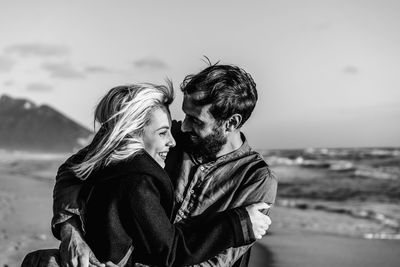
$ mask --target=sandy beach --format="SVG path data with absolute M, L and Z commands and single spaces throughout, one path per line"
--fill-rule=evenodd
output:
M 53 237 L 50 231 L 50 219 L 52 214 L 51 207 L 51 195 L 53 183 L 29 179 L 18 175 L 8 176 L 2 175 L 0 179 L 1 189 L 0 196 L 1 200 L 0 215 L 1 220 L 0 251 L 0 266 L 19 266 L 22 261 L 24 255 L 28 252 L 39 248 L 56 247 L 58 243 Z
M 278 201 L 271 213 L 273 223 L 267 236 L 255 244 L 252 253 L 250 267 L 280 266 L 285 267 L 343 266 L 356 267 L 360 266 L 367 267 L 371 266 L 392 267 L 399 266 L 400 240 L 370 240 L 361 238 L 363 233 L 381 230 L 382 226 L 378 223 L 360 218 L 351 217 L 345 214 L 327 212 L 323 210 L 308 209 L 280 206 Z M 45 248 L 55 248 L 59 245 L 50 232 L 52 193 L 54 178 L 57 168 L 64 158 L 60 157 L 55 159 L 32 159 L 14 160 L 9 158 L 0 162 L 0 267 L 20 266 L 24 255 L 33 250 Z

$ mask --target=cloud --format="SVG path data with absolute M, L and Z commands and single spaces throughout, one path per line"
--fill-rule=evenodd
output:
M 10 46 L 6 48 L 5 47 L 5 52 L 22 56 L 33 56 L 44 57 L 63 56 L 69 54 L 69 50 L 67 47 L 59 45 L 47 44 L 43 44 L 34 43 L 30 44 L 19 44 Z
M 50 85 L 42 83 L 31 83 L 26 86 L 26 90 L 38 92 L 52 91 L 54 88 Z
M 15 64 L 15 61 L 9 58 L 4 56 L 0 56 L 0 72 L 7 72 L 11 71 L 11 70 Z
M 16 83 L 12 80 L 7 80 L 3 82 L 3 85 L 7 87 L 14 85 Z
M 354 75 L 358 74 L 359 70 L 356 66 L 349 65 L 347 66 L 343 69 L 343 72 L 346 74 Z
M 76 69 L 71 65 L 68 63 L 42 63 L 42 68 L 50 73 L 51 77 L 57 78 L 70 79 L 80 79 L 85 78 L 85 74 L 82 72 Z
M 85 68 L 85 72 L 90 73 L 109 73 L 113 72 L 109 69 L 103 66 L 89 66 Z
M 168 65 L 164 62 L 158 59 L 154 58 L 145 58 L 138 60 L 133 63 L 135 67 L 148 70 L 160 70 L 167 69 L 168 67 Z

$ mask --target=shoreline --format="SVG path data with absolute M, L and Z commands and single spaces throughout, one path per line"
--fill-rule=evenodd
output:
M 249 267 L 334 267 L 338 266 L 355 267 L 396 267 L 400 265 L 400 260 L 398 256 L 400 252 L 400 240 L 369 240 L 361 238 L 340 236 L 332 234 L 320 233 L 304 231 L 293 231 L 293 229 L 276 229 L 272 228 L 271 233 L 256 243 L 252 251 L 252 257 L 250 261 Z
M 348 237 L 354 237 L 368 239 L 395 240 L 400 240 L 400 227 L 399 223 L 400 219 L 400 206 L 396 204 L 364 202 L 339 202 L 304 199 L 279 199 L 271 211 L 271 216 L 273 224 L 277 224 L 284 228 L 301 229 L 317 233 L 333 234 Z M 287 215 L 291 213 L 292 219 Z

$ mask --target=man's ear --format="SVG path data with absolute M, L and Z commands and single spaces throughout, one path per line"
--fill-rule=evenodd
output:
M 229 131 L 233 131 L 239 128 L 240 125 L 242 120 L 242 116 L 239 114 L 233 114 L 226 122 L 226 130 Z

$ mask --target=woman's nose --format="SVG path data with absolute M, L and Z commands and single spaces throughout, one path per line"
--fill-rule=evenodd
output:
M 176 142 L 171 133 L 169 135 L 169 140 L 167 144 L 169 147 L 174 147 L 176 144 Z

